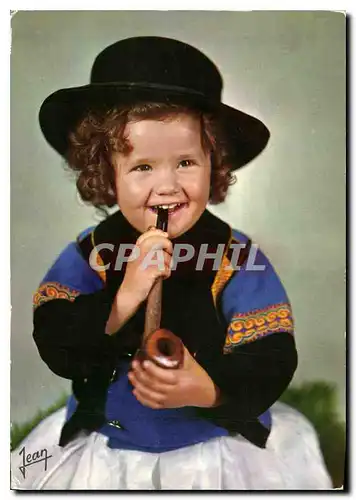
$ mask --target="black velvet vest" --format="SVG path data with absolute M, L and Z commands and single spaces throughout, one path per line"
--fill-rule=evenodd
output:
M 163 281 L 162 298 L 162 313 L 161 326 L 170 330 L 182 339 L 185 346 L 198 361 L 216 350 L 222 351 L 227 326 L 213 303 L 211 288 L 217 271 L 213 269 L 213 260 L 206 260 L 201 271 L 196 271 L 195 267 L 198 256 L 198 251 L 202 243 L 208 244 L 207 252 L 214 252 L 219 244 L 227 245 L 230 239 L 231 231 L 229 226 L 206 210 L 193 228 L 180 237 L 173 239 L 172 243 L 186 243 L 194 246 L 197 250 L 193 259 L 189 262 L 179 263 L 169 278 Z M 62 446 L 71 440 L 77 432 L 84 429 L 90 431 L 97 429 L 105 423 L 105 406 L 107 389 L 113 378 L 113 373 L 120 375 L 115 369 L 115 365 L 123 354 L 133 355 L 140 346 L 144 327 L 145 303 L 143 303 L 133 318 L 129 322 L 129 328 L 124 328 L 115 334 L 120 339 L 118 352 L 113 354 L 111 365 L 94 368 L 91 376 L 85 380 L 73 380 L 73 392 L 78 402 L 77 410 L 63 428 L 60 442 Z M 126 263 L 119 270 L 114 269 L 120 244 L 134 244 L 140 233 L 131 226 L 119 210 L 106 219 L 95 228 L 94 232 L 78 243 L 84 258 L 88 261 L 94 245 L 109 244 L 113 249 L 99 251 L 104 265 L 109 265 L 109 269 L 105 272 L 104 287 L 112 301 L 125 275 Z
M 207 244 L 207 253 L 214 253 L 221 244 L 227 249 L 231 236 L 231 229 L 227 224 L 206 210 L 195 225 L 182 236 L 172 240 L 173 245 L 177 243 L 188 243 L 196 249 L 195 257 L 188 262 L 179 263 L 169 278 L 163 281 L 161 326 L 168 329 L 181 338 L 185 346 L 201 365 L 209 364 L 215 353 L 222 353 L 228 325 L 220 310 L 221 293 L 214 302 L 211 289 L 218 269 L 213 269 L 213 259 L 205 260 L 202 270 L 196 270 L 196 262 L 201 244 Z M 135 315 L 129 321 L 129 327 L 124 327 L 115 334 L 119 341 L 120 348 L 113 354 L 111 363 L 95 368 L 87 380 L 73 380 L 73 392 L 78 402 L 77 410 L 63 428 L 59 445 L 64 446 L 80 431 L 85 430 L 90 432 L 99 428 L 106 422 L 105 407 L 107 390 L 114 377 L 121 376 L 114 368 L 121 357 L 126 354 L 133 355 L 140 346 L 144 327 L 145 303 L 143 303 Z M 93 233 L 79 242 L 82 254 L 88 260 L 94 244 L 112 244 L 114 249 L 99 251 L 104 264 L 109 264 L 109 269 L 105 272 L 104 287 L 112 301 L 124 277 L 125 263 L 120 270 L 114 270 L 119 244 L 135 243 L 140 234 L 130 225 L 120 212 L 116 212 L 96 227 Z M 239 432 L 249 438 L 253 437 L 253 441 L 260 446 L 264 445 L 269 432 L 257 421 L 245 425 L 240 421 L 236 423 L 221 413 L 222 407 L 214 409 L 201 409 L 201 417 L 212 419 L 232 432 Z M 240 265 L 246 257 L 246 253 L 241 252 Z

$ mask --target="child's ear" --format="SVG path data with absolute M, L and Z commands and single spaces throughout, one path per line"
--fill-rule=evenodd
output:
M 116 199 L 116 186 L 115 181 L 114 179 L 110 179 L 109 185 L 108 188 L 108 194 Z
M 108 191 L 108 194 L 111 196 L 116 197 L 116 188 L 114 187 L 110 184 Z

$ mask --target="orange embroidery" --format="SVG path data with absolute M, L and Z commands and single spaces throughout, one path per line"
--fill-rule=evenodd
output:
M 293 320 L 291 308 L 288 302 L 269 306 L 263 309 L 256 310 L 246 313 L 240 313 L 235 315 L 231 320 L 225 342 L 224 353 L 229 352 L 233 347 L 254 341 L 264 336 L 278 332 L 286 332 L 293 333 Z
M 231 235 L 225 250 L 222 260 L 222 262 L 215 276 L 214 282 L 211 287 L 211 291 L 213 299 L 214 304 L 216 307 L 216 302 L 218 294 L 220 293 L 232 275 L 234 271 L 231 265 L 230 261 L 227 256 L 227 253 L 230 247 L 232 241 L 232 237 Z
M 81 293 L 57 282 L 48 282 L 41 285 L 35 293 L 33 297 L 33 304 L 34 310 L 42 304 L 50 300 L 55 299 L 65 299 L 70 301 L 74 301 L 76 297 Z

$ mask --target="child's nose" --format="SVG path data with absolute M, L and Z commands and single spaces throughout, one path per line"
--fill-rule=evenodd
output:
M 179 191 L 179 184 L 176 173 L 174 172 L 166 172 L 158 177 L 155 188 L 157 194 L 162 195 L 174 193 Z

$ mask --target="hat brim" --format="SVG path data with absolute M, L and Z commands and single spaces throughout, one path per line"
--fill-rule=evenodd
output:
M 61 156 L 65 157 L 69 145 L 68 140 L 69 134 L 88 111 L 99 108 L 133 104 L 139 102 L 156 102 L 182 104 L 192 107 L 218 113 L 224 128 L 224 132 L 233 149 L 233 160 L 232 171 L 240 168 L 250 162 L 262 152 L 268 143 L 270 133 L 266 126 L 257 118 L 222 103 L 214 103 L 206 99 L 203 95 L 176 88 L 156 88 L 126 84 L 95 84 L 59 90 L 49 96 L 43 103 L 40 109 L 39 116 L 40 127 L 47 141 Z

